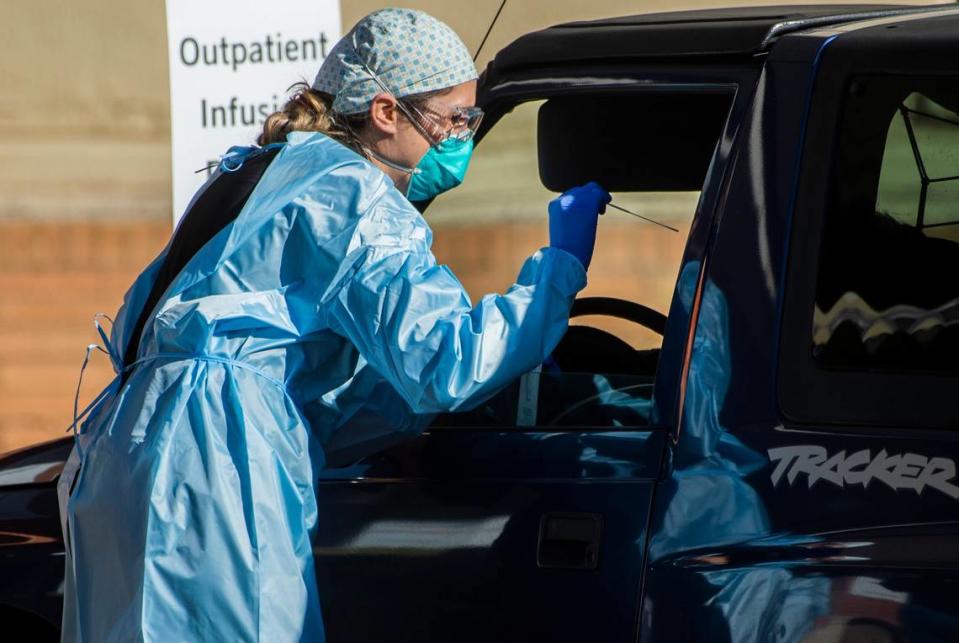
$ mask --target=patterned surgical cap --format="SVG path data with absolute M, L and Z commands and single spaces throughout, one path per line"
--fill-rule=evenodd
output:
M 355 114 L 367 111 L 377 93 L 387 90 L 397 97 L 448 88 L 477 78 L 478 74 L 466 46 L 449 26 L 424 12 L 410 9 L 390 8 L 374 12 L 362 19 L 332 49 L 322 65 L 312 85 L 314 89 L 334 96 L 333 110 L 342 114 Z

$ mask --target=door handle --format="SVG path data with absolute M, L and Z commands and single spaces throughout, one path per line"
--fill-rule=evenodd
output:
M 593 570 L 598 567 L 602 522 L 602 518 L 599 514 L 579 513 L 548 513 L 541 516 L 537 554 L 537 566 L 542 568 Z

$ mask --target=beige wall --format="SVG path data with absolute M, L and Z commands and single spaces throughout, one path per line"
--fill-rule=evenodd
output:
M 60 137 L 154 138 L 168 136 L 169 124 L 165 15 L 163 2 L 123 2 L 119 0 L 52 1 L 48 0 L 4 0 L 0 5 L 0 24 L 4 25 L 4 36 L 0 41 L 0 68 L 4 86 L 0 92 L 0 133 L 3 139 L 13 136 Z

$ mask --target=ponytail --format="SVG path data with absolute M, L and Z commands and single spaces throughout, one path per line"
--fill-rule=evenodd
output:
M 362 125 L 363 117 L 352 117 L 335 116 L 332 108 L 333 96 L 313 89 L 303 81 L 292 85 L 290 90 L 295 90 L 292 96 L 283 106 L 280 111 L 275 112 L 266 118 L 261 132 L 255 141 L 262 146 L 276 142 L 284 142 L 288 133 L 292 131 L 310 131 L 321 132 L 355 149 L 359 149 L 355 132 L 358 126 Z

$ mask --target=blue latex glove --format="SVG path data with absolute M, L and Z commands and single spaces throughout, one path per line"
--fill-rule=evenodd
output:
M 550 247 L 562 249 L 572 254 L 580 260 L 584 268 L 588 269 L 594 249 L 598 216 L 605 211 L 605 205 L 611 201 L 611 195 L 594 181 L 585 185 L 571 188 L 548 204 Z

